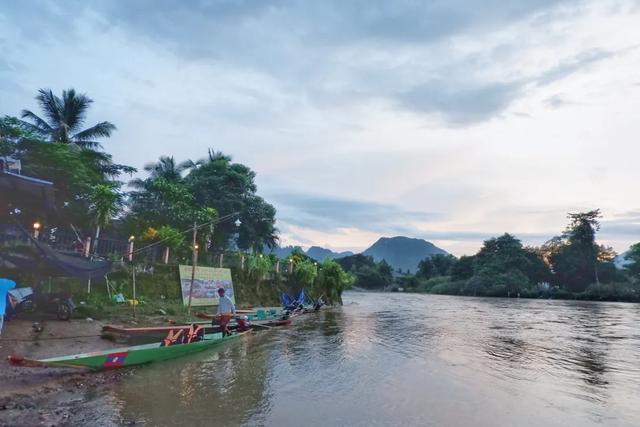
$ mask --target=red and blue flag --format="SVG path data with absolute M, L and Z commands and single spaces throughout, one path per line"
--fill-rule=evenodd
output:
M 114 353 L 108 354 L 106 360 L 103 365 L 106 368 L 115 368 L 124 366 L 125 360 L 129 352 L 118 352 Z

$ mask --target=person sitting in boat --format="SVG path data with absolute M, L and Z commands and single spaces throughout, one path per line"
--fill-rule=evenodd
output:
M 219 299 L 218 312 L 219 324 L 222 330 L 223 337 L 231 334 L 228 326 L 229 322 L 236 312 L 235 307 L 232 301 L 229 297 L 225 295 L 225 289 L 221 287 L 218 290 Z

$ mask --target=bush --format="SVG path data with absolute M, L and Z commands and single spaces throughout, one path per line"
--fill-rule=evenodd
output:
M 640 301 L 640 290 L 637 285 L 622 282 L 623 283 L 591 284 L 582 292 L 576 295 L 576 299 L 585 300 L 614 301 L 630 301 L 628 302 Z
M 436 294 L 459 295 L 461 288 L 465 285 L 460 281 L 447 281 L 449 280 L 436 284 L 430 289 L 430 293 Z
M 438 277 L 434 277 L 427 280 L 419 280 L 416 287 L 416 291 L 421 292 L 431 292 L 435 286 L 440 286 L 439 290 L 440 289 L 445 289 L 446 287 L 445 285 L 450 282 L 449 277 L 442 276 Z

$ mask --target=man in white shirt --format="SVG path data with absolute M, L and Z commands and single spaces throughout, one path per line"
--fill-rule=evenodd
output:
M 229 297 L 225 295 L 225 289 L 221 287 L 222 288 L 218 288 L 219 301 L 218 310 L 219 323 L 222 330 L 223 337 L 231 334 L 231 333 L 228 327 L 228 323 L 235 314 L 235 307 L 233 303 Z

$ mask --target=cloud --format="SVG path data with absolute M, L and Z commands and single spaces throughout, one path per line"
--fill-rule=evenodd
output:
M 414 231 L 411 223 L 431 221 L 441 216 L 435 213 L 405 210 L 395 205 L 311 194 L 282 193 L 268 195 L 269 200 L 274 202 L 278 210 L 278 217 L 284 222 L 317 230 L 328 231 L 338 228 L 354 228 L 372 230 L 383 232 L 410 233 Z
M 500 115 L 531 86 L 541 87 L 568 76 L 594 63 L 613 56 L 605 49 L 592 49 L 564 60 L 534 76 L 505 76 L 489 79 L 482 75 L 484 69 L 492 63 L 508 62 L 521 47 L 517 40 L 507 43 L 490 41 L 481 49 L 466 50 L 464 46 L 494 30 L 522 21 L 524 29 L 541 16 L 554 17 L 552 12 L 560 5 L 566 8 L 581 2 L 519 0 L 506 3 L 492 0 L 479 7 L 471 0 L 454 0 L 447 2 L 420 2 L 400 0 L 391 4 L 383 0 L 329 1 L 311 3 L 300 0 L 276 0 L 259 2 L 218 0 L 203 2 L 192 2 L 139 0 L 135 2 L 115 1 L 110 2 L 70 0 L 66 8 L 50 0 L 36 9 L 14 3 L 4 11 L 5 19 L 26 23 L 20 31 L 22 38 L 48 42 L 60 38 L 70 44 L 72 37 L 83 41 L 87 36 L 81 29 L 88 24 L 104 30 L 117 28 L 129 34 L 138 42 L 167 51 L 186 61 L 198 61 L 211 68 L 245 76 L 246 82 L 273 80 L 266 92 L 240 82 L 229 87 L 243 108 L 234 112 L 234 102 L 227 102 L 227 109 L 215 109 L 216 115 L 227 114 L 232 121 L 250 113 L 249 119 L 274 121 L 269 114 L 274 110 L 278 93 L 287 93 L 294 99 L 291 108 L 302 102 L 323 111 L 352 103 L 363 104 L 381 99 L 398 109 L 437 118 L 445 125 L 455 127 L 481 123 Z M 450 44 L 453 37 L 457 40 L 452 49 Z
M 398 99 L 403 107 L 415 112 L 428 113 L 434 113 L 442 117 L 451 125 L 462 125 L 480 122 L 491 118 L 506 108 L 520 92 L 523 86 L 521 82 L 503 83 L 493 83 L 468 87 L 444 81 L 432 81 L 413 88 L 409 91 L 399 94 Z
M 547 98 L 543 101 L 545 105 L 553 109 L 561 108 L 561 107 L 572 104 L 572 103 L 566 100 L 560 94 L 556 94 L 552 96 L 548 98 Z
M 543 72 L 534 79 L 534 83 L 538 86 L 545 86 L 568 77 L 573 74 L 603 60 L 611 58 L 617 54 L 614 52 L 601 49 L 589 49 L 572 58 L 565 60 Z
M 367 245 L 381 234 L 400 234 L 465 243 L 464 251 L 474 252 L 483 240 L 510 230 L 527 242 L 547 238 L 546 230 L 562 230 L 564 214 L 571 206 L 589 203 L 617 212 L 640 205 L 640 197 L 626 188 L 640 179 L 635 161 L 639 155 L 637 119 L 639 54 L 628 45 L 639 39 L 637 1 L 543 1 L 525 0 L 476 2 L 472 0 L 386 2 L 382 0 L 323 1 L 285 0 L 260 1 L 96 0 L 42 0 L 34 2 L 7 2 L 0 10 L 0 116 L 38 107 L 33 98 L 39 87 L 49 87 L 58 92 L 71 86 L 95 99 L 88 122 L 108 120 L 117 124 L 119 130 L 105 145 L 117 161 L 139 167 L 165 153 L 181 159 L 202 157 L 209 146 L 227 152 L 256 171 L 265 198 L 277 206 L 279 226 L 305 244 Z M 638 235 L 633 221 L 604 221 L 601 235 L 624 246 Z M 508 211 L 514 204 L 529 209 L 544 205 L 562 212 L 558 216 Z M 576 100 L 582 108 L 560 108 Z

